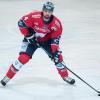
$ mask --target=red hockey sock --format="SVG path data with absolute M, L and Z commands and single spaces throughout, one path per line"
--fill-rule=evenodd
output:
M 66 68 L 62 69 L 58 69 L 57 67 L 58 73 L 59 73 L 61 77 L 67 77 L 68 76 L 68 72 Z
M 13 66 L 14 65 L 11 65 L 7 73 L 6 74 L 7 77 L 11 79 L 13 78 L 17 71 Z
M 7 77 L 11 79 L 15 76 L 14 75 L 19 71 L 20 62 L 22 67 L 23 64 L 25 64 L 29 61 L 30 57 L 29 55 L 25 54 L 21 54 L 21 56 L 20 54 L 18 58 L 19 62 L 19 65 L 16 66 L 15 64 L 15 66 L 12 64 L 9 69 L 7 73 L 6 74 Z

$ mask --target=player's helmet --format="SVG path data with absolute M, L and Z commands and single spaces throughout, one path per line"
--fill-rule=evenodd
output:
M 45 2 L 47 3 L 43 4 L 43 8 L 41 9 L 45 10 L 45 9 L 53 12 L 54 8 L 54 4 L 51 2 Z

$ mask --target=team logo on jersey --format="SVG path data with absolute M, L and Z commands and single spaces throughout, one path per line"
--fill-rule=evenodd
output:
M 44 27 L 34 26 L 34 28 L 36 32 L 49 33 L 50 31 L 48 28 L 43 26 Z
M 49 33 L 51 31 L 49 30 L 47 25 L 45 25 L 41 28 L 45 30 L 45 32 Z

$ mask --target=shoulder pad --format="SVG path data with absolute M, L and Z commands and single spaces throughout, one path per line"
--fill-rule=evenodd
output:
M 55 25 L 56 25 L 60 28 L 61 27 L 61 23 L 59 19 L 55 16 L 54 17 Z
M 57 20 L 55 20 L 55 24 L 60 28 L 60 26 L 61 26 L 59 21 Z
M 41 16 L 41 12 L 39 11 L 35 11 L 33 12 L 32 13 L 32 18 L 40 18 Z

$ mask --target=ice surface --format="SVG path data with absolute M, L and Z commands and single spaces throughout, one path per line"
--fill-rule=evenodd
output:
M 55 10 L 54 14 L 58 16 L 62 22 L 63 28 L 63 33 L 60 45 L 63 52 L 65 62 L 70 69 L 76 73 L 94 87 L 98 90 L 100 90 L 100 79 L 99 81 L 100 75 L 100 0 L 54 0 L 55 6 Z M 73 86 L 67 84 L 60 78 L 54 65 L 50 60 L 43 50 L 39 49 L 35 52 L 35 53 L 32 60 L 22 68 L 14 78 L 14 79 L 10 81 L 7 85 L 7 87 L 2 87 L 0 84 L 0 100 L 55 100 L 99 100 L 100 98 L 100 97 L 98 97 L 96 92 L 91 89 L 73 75 L 69 72 L 70 76 L 71 76 L 76 79 L 76 84 Z M 20 33 L 17 26 L 17 21 L 25 14 L 33 10 L 41 10 L 41 4 L 43 4 L 45 0 L 0 0 L 0 79 L 2 79 L 8 69 L 10 64 L 17 58 L 23 36 Z

